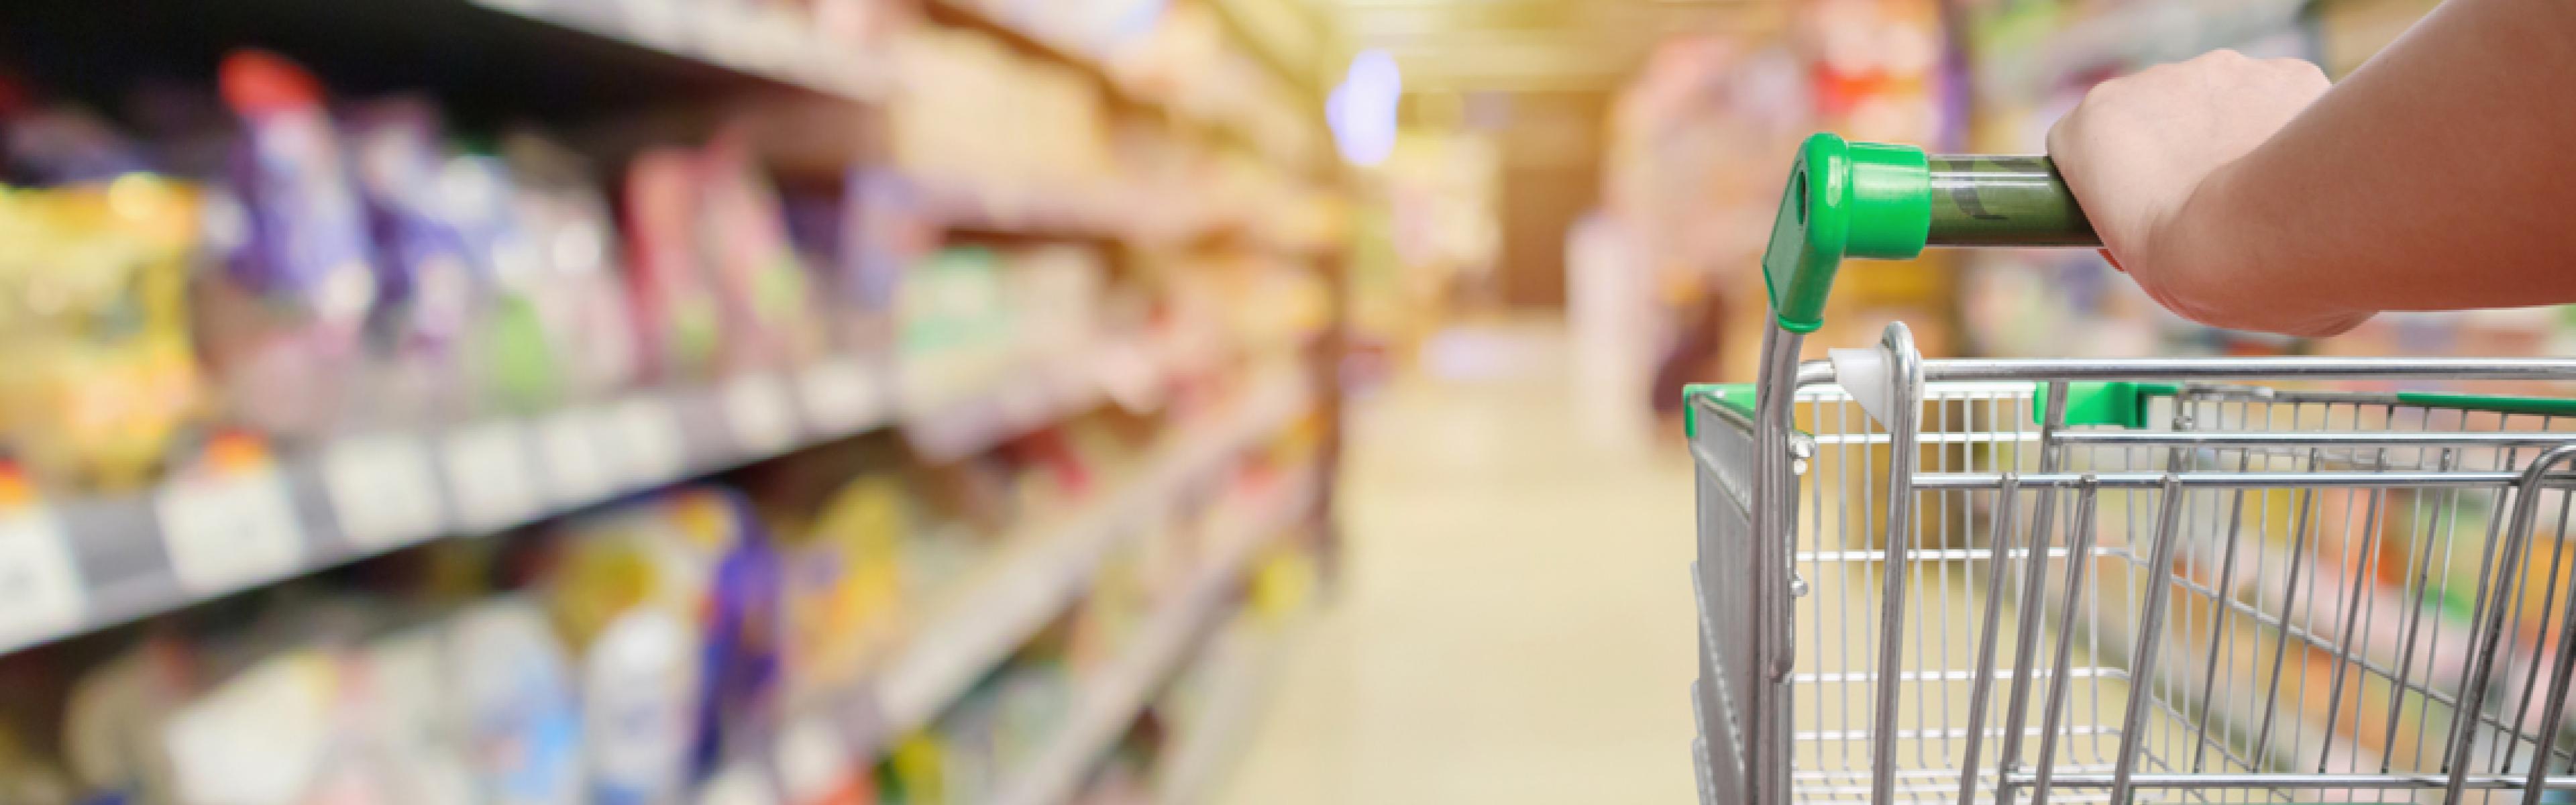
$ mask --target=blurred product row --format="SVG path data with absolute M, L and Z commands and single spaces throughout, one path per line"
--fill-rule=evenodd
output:
M 331 104 L 317 79 L 278 55 L 245 50 L 225 59 L 218 87 L 161 88 L 132 98 L 139 132 L 20 87 L 4 111 L 10 186 L 0 199 L 0 445 L 47 493 L 129 489 L 193 460 L 206 433 L 229 427 L 292 446 L 323 436 L 545 410 L 643 385 L 700 384 L 745 371 L 793 368 L 830 354 L 889 356 L 908 405 L 930 409 L 1037 365 L 1071 362 L 1111 339 L 1276 353 L 1321 328 L 1329 298 L 1320 281 L 1285 254 L 1164 249 L 1135 259 L 1115 286 L 1101 245 L 943 247 L 937 230 L 954 216 L 935 208 L 922 172 L 863 165 L 815 192 L 782 192 L 759 163 L 752 124 L 727 125 L 702 145 L 643 149 L 611 180 L 560 141 L 527 127 L 493 137 L 450 130 L 435 103 L 414 96 Z M 923 134 L 992 128 L 931 115 Z
M 437 0 L 362 10 L 257 0 L 112 19 L 74 2 L 0 8 L 0 690 L 0 801 L 14 805 L 825 804 L 1154 800 L 1210 774 L 1252 651 L 1200 647 L 1264 645 L 1311 581 L 1336 408 L 1321 351 L 1336 315 L 1326 258 L 1339 245 L 1319 120 L 1284 74 L 1209 3 L 631 0 Z M 640 92 L 529 75 L 526 87 L 474 82 L 481 58 L 579 76 L 634 71 Z
M 1321 422 L 1308 414 L 1270 415 L 1210 431 L 1206 410 L 1137 416 L 1112 407 L 1071 419 L 964 462 L 924 463 L 888 433 L 867 434 L 514 534 L 436 543 L 186 611 L 149 624 L 0 658 L 0 799 L 13 803 L 382 803 L 981 803 L 1018 784 L 1020 801 L 1057 801 L 1071 794 L 1017 782 L 1051 756 L 1066 786 L 1080 786 L 1201 637 L 1251 597 L 1271 616 L 1297 608 L 1309 569 L 1298 547 L 1316 491 Z M 1133 748 L 1098 801 L 1144 801 Z M 1051 597 L 1021 573 L 1034 559 L 1067 585 Z M 1086 744 L 1077 715 L 1105 724 L 1107 734 Z M 978 642 L 962 633 L 1018 628 Z

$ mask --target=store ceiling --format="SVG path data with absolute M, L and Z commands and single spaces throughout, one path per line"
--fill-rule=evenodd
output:
M 1763 37 L 1779 30 L 1789 0 L 1314 0 L 1337 17 L 1337 25 L 1354 51 L 1380 47 L 1397 57 L 1409 90 L 1589 90 L 1614 88 L 1637 68 L 1658 42 L 1675 35 L 1715 32 Z

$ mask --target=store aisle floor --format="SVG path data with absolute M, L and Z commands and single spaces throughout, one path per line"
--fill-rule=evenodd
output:
M 1425 369 L 1356 404 L 1342 502 L 1349 549 L 1344 588 L 1300 635 L 1265 718 L 1218 801 L 1232 804 L 1692 802 L 1688 682 L 1694 671 L 1689 585 L 1692 491 L 1689 462 L 1677 442 L 1629 452 L 1583 444 L 1573 433 L 1562 331 L 1527 325 L 1463 331 L 1429 352 Z

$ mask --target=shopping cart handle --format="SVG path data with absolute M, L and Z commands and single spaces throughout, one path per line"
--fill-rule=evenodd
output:
M 1828 132 L 1808 138 L 1793 168 L 1762 264 L 1775 318 L 1783 329 L 1804 333 L 1818 328 L 1834 274 L 1843 258 L 1908 259 L 1930 246 L 2098 246 L 2098 239 L 2076 201 L 2045 156 L 1930 156 L 1912 146 L 1848 142 Z
M 2101 244 L 2080 206 L 2047 156 L 1936 155 L 1928 157 L 1928 179 L 1931 198 L 1927 245 L 1966 247 L 2097 247 Z

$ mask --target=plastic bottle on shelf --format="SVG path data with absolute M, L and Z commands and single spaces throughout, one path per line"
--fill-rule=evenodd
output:
M 350 760 L 337 720 L 346 674 L 339 657 L 324 649 L 302 648 L 280 652 L 250 666 L 172 713 L 160 739 L 172 762 L 171 801 L 185 805 L 250 805 L 317 802 L 385 803 L 383 791 L 358 791 L 370 781 L 338 777 L 333 766 Z M 319 796 L 329 790 L 337 796 Z
M 695 635 L 677 613 L 662 609 L 639 608 L 615 617 L 590 643 L 581 661 L 581 688 L 589 742 L 586 748 L 590 801 L 596 805 L 661 805 L 678 802 L 688 789 L 687 765 L 696 690 Z
M 651 804 L 677 802 L 692 780 L 689 759 L 695 740 L 699 713 L 702 636 L 698 626 L 711 578 L 703 554 L 667 532 L 673 526 L 648 502 L 585 518 L 569 528 L 568 546 L 548 580 L 546 595 L 556 624 L 578 656 L 589 745 L 585 747 L 593 802 Z
M 455 710 L 444 620 L 402 629 L 370 640 L 356 653 L 356 702 L 366 745 L 378 753 L 388 789 L 401 792 L 401 805 L 474 805 L 478 800 L 473 773 L 467 761 L 464 725 Z
M 448 666 L 454 680 L 454 706 L 461 712 L 469 766 L 476 778 L 481 801 L 493 805 L 570 805 L 583 801 L 582 716 L 563 648 L 538 607 L 523 599 L 505 598 L 479 603 L 457 617 L 449 627 Z
M 591 766 L 619 771 L 614 786 L 649 792 L 668 780 L 640 770 L 652 765 L 698 782 L 729 754 L 774 724 L 779 675 L 781 582 L 778 554 L 741 500 L 730 492 L 692 487 L 585 518 L 568 527 L 567 548 L 546 593 L 556 623 L 581 656 L 588 684 L 650 684 L 652 688 L 594 688 L 587 694 L 607 709 L 595 715 L 641 731 L 630 742 L 596 747 Z M 675 642 L 687 653 L 684 667 L 670 667 L 673 658 L 662 652 Z M 676 723 L 678 739 L 659 731 Z
M 86 671 L 72 684 L 61 720 L 60 747 L 77 784 L 87 793 L 149 801 L 147 795 L 171 791 L 172 767 L 167 752 L 156 745 L 167 719 L 196 693 L 199 665 L 194 661 L 195 647 L 173 637 L 149 637 Z

